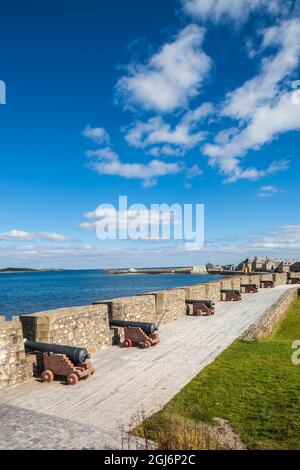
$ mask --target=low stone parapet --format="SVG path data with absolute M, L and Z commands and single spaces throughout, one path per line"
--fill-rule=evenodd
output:
M 198 284 L 190 286 L 185 287 L 186 299 L 187 300 L 205 300 L 206 298 L 206 284 L 204 283 L 200 284 Z
M 23 315 L 19 317 L 22 324 L 24 337 L 34 341 L 62 344 L 87 348 L 89 352 L 93 353 L 111 344 L 110 332 L 108 321 L 108 310 L 106 305 L 89 305 L 87 306 L 66 308 L 51 310 L 34 314 Z
M 249 283 L 251 284 L 255 284 L 257 288 L 260 288 L 260 285 L 261 275 L 249 275 Z
M 0 317 L 0 390 L 16 384 L 24 382 L 32 376 L 32 363 L 26 358 L 25 353 L 23 340 L 22 325 L 18 317 L 15 317 L 11 320 L 6 320 L 5 317 Z
M 220 294 L 221 286 L 221 282 L 219 281 L 213 281 L 205 284 L 206 288 L 205 293 L 206 293 L 205 298 L 214 302 L 220 302 L 221 300 L 221 292 Z
M 172 290 L 160 291 L 151 293 L 155 296 L 156 318 L 156 324 L 159 325 L 167 323 L 171 321 L 176 320 L 186 315 L 186 305 L 185 303 L 186 293 L 184 289 L 170 289 Z
M 288 278 L 287 273 L 274 273 L 273 276 L 274 285 L 286 285 L 288 282 Z

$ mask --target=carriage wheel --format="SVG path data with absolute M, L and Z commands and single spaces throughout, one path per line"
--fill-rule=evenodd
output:
M 151 345 L 150 341 L 146 340 L 143 344 L 144 348 L 149 348 Z
M 54 375 L 52 371 L 50 370 L 45 370 L 42 374 L 42 376 L 41 377 L 43 382 L 50 382 L 54 379 Z
M 129 339 L 125 339 L 124 343 L 123 344 L 124 347 L 129 348 L 132 346 L 132 341 Z
M 71 373 L 67 378 L 67 381 L 69 385 L 75 385 L 78 381 L 78 377 L 75 373 Z

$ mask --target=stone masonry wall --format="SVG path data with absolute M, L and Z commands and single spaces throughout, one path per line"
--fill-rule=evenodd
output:
M 235 290 L 239 290 L 240 292 L 240 289 L 241 281 L 239 276 L 234 276 L 232 277 L 231 278 L 231 288 Z
M 206 293 L 205 298 L 212 301 L 217 302 L 221 301 L 220 285 L 221 287 L 220 281 L 213 281 L 205 284 L 206 286 Z
M 287 284 L 288 280 L 288 278 L 287 273 L 274 273 L 273 276 L 273 280 L 275 285 L 283 285 Z
M 244 341 L 253 341 L 259 338 L 263 337 L 267 337 L 271 335 L 278 323 L 280 321 L 287 311 L 292 302 L 297 298 L 299 294 L 299 289 L 297 288 L 287 290 L 271 307 L 269 307 L 264 313 L 256 322 L 252 324 L 242 337 Z
M 5 320 L 5 317 L 0 317 L 0 390 L 15 384 L 21 383 L 28 379 L 32 376 L 32 364 L 25 356 L 21 321 L 16 316 L 11 320 Z
M 89 305 L 89 306 L 65 308 L 47 311 L 34 314 L 22 315 L 20 319 L 22 323 L 24 337 L 36 341 L 61 344 L 65 344 L 78 347 L 86 347 L 91 354 L 98 351 L 104 347 L 111 344 L 110 332 L 108 324 L 108 319 L 107 306 L 103 305 Z
M 186 294 L 184 289 L 171 289 L 173 290 L 160 291 L 153 293 L 155 297 L 156 313 L 156 323 L 158 326 L 165 323 L 175 320 L 182 317 L 186 315 L 186 311 L 185 296 Z
M 243 275 L 241 276 L 240 277 L 240 284 L 252 284 L 250 283 L 254 284 L 254 282 L 252 282 L 251 277 L 253 276 L 247 275 Z
M 290 272 L 289 274 L 288 272 L 288 277 L 291 278 L 300 278 L 300 273 L 298 272 Z
M 231 278 L 226 278 L 220 281 L 220 289 L 223 290 L 230 290 L 232 289 L 232 285 Z
M 250 275 L 249 278 L 249 282 L 250 284 L 254 284 L 258 287 L 256 288 L 260 288 L 260 283 L 261 275 Z
M 273 274 L 271 273 L 264 273 L 266 274 L 261 274 L 260 277 L 261 281 L 273 281 Z
M 186 299 L 187 300 L 206 300 L 206 284 L 202 283 L 203 284 L 198 284 L 190 286 L 185 287 Z
M 146 322 L 151 322 L 155 323 L 156 317 L 155 296 L 151 294 L 149 295 L 143 295 L 128 297 L 112 299 L 101 302 L 102 304 L 106 304 L 108 307 L 109 318 L 121 320 L 135 321 Z

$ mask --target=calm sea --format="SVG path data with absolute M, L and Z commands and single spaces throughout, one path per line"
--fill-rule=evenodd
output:
M 90 305 L 93 301 L 132 295 L 158 290 L 195 284 L 219 278 L 221 276 L 180 274 L 168 275 L 108 275 L 102 270 L 80 270 L 72 271 L 0 274 L 0 315 L 12 316 L 69 306 Z

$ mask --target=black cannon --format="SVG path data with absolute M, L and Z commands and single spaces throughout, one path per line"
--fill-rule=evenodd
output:
M 186 300 L 187 310 L 187 315 L 196 316 L 206 316 L 213 315 L 215 312 L 215 303 L 211 300 L 204 300 L 200 299 L 202 300 Z
M 27 350 L 59 354 L 63 354 L 67 356 L 73 363 L 84 362 L 90 358 L 87 349 L 83 348 L 78 348 L 70 346 L 64 345 L 44 343 L 40 342 L 36 342 L 25 339 L 24 341 L 24 345 Z
M 78 348 L 70 346 L 37 342 L 24 339 L 25 350 L 30 351 L 43 353 L 44 370 L 41 377 L 43 382 L 51 382 L 55 376 L 59 376 L 66 377 L 67 381 L 70 385 L 76 384 L 81 379 L 87 379 L 89 376 L 94 374 L 95 370 L 90 359 L 87 349 L 83 348 Z
M 243 298 L 241 298 L 241 294 L 239 290 L 229 289 L 224 289 L 220 291 L 221 293 L 221 299 L 224 301 L 239 301 Z
M 292 284 L 295 285 L 300 284 L 300 278 L 291 278 L 288 280 L 288 284 Z
M 247 293 L 256 293 L 258 292 L 258 288 L 256 284 L 241 284 L 241 288 L 242 292 Z
M 158 332 L 158 327 L 153 323 L 138 322 L 132 321 L 119 320 L 115 319 L 110 319 L 110 326 L 112 326 L 124 328 L 139 328 L 145 332 L 147 334 L 154 334 L 157 330 Z
M 155 324 L 151 323 L 147 323 L 130 321 L 110 319 L 110 327 L 119 327 L 124 328 L 125 339 L 123 345 L 128 348 L 135 344 L 141 344 L 144 348 L 148 348 L 155 345 L 159 343 L 160 339 L 158 332 L 158 328 Z

